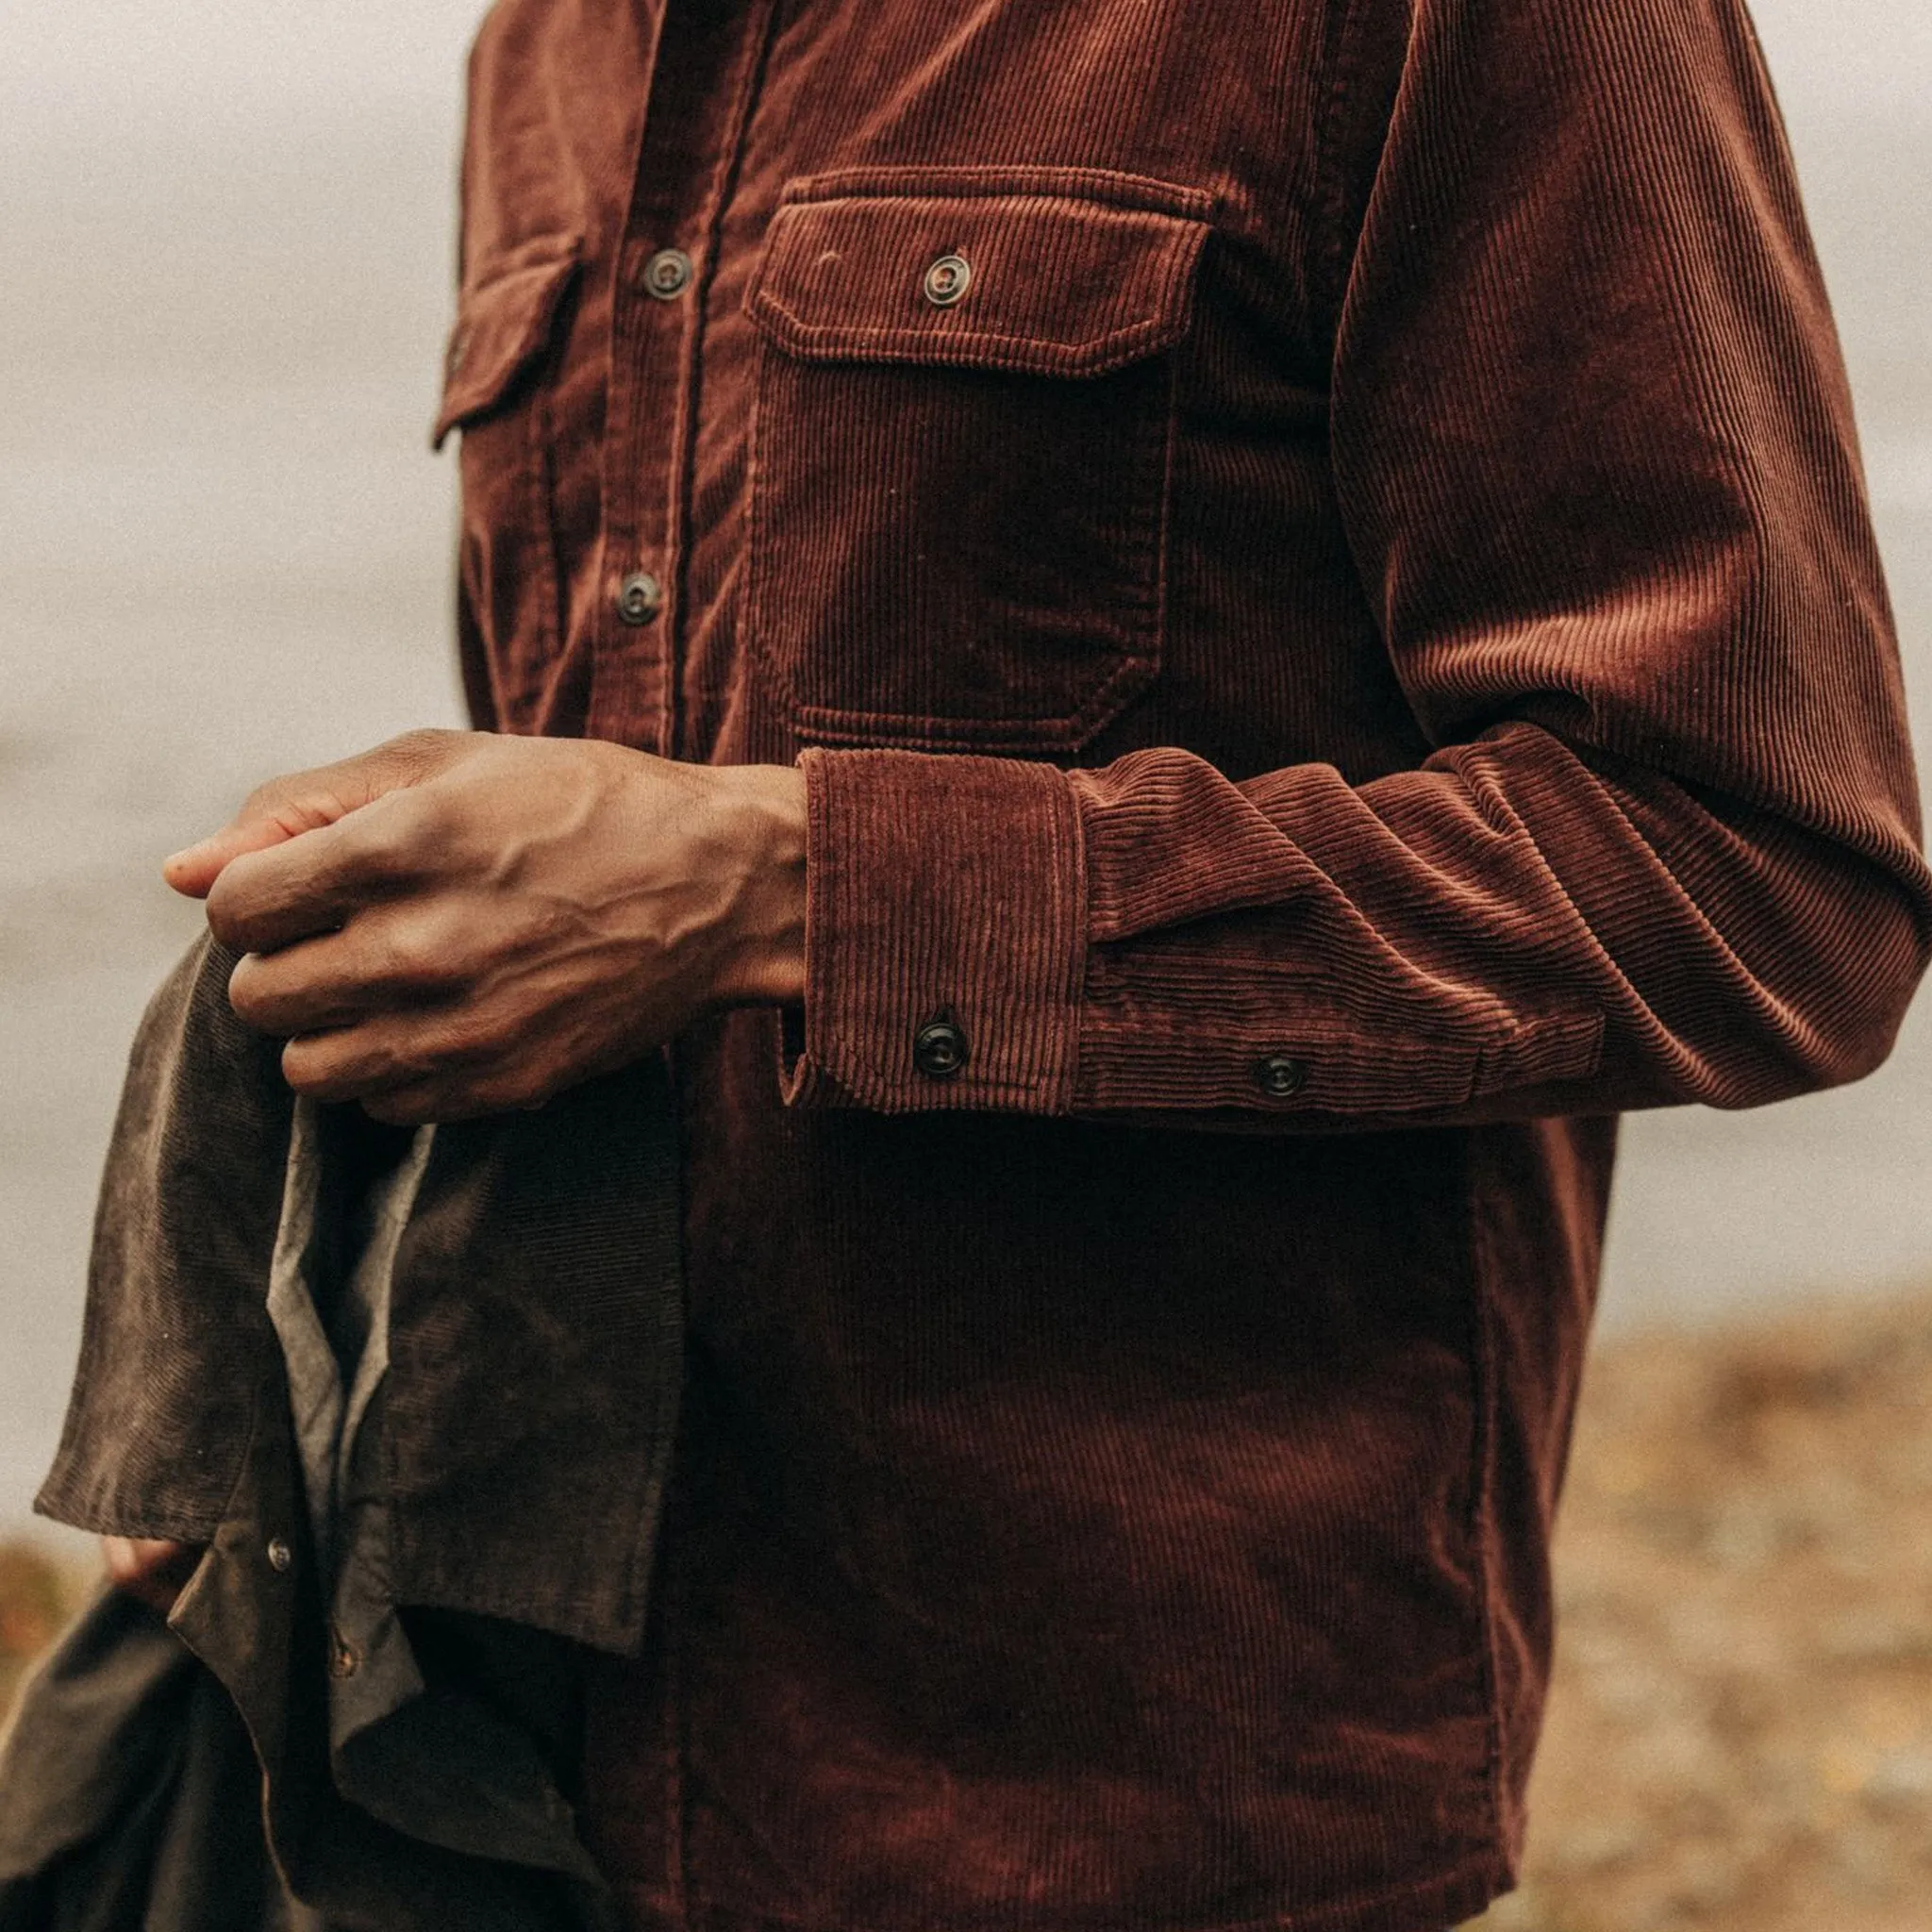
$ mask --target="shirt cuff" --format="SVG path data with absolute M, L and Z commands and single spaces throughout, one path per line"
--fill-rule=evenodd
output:
M 802 1050 L 781 1069 L 787 1103 L 807 1108 L 856 1107 L 888 1113 L 979 1108 L 1035 1114 L 1065 1114 L 1072 1106 L 1086 904 L 1079 815 L 1067 775 L 1051 765 L 969 756 L 810 749 L 802 756 L 808 815 L 806 975 Z

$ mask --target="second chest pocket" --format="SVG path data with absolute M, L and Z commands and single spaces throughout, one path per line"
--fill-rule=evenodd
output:
M 743 616 L 751 650 L 782 693 L 802 741 L 1052 755 L 1078 750 L 1153 681 L 1159 669 L 1174 346 L 1189 329 L 1208 198 L 1157 182 L 935 170 L 824 176 L 793 185 L 774 219 L 747 307 L 761 339 L 753 441 L 749 572 Z

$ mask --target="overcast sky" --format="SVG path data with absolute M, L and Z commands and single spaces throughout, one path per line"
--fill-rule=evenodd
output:
M 454 94 L 461 52 L 484 8 L 477 0 L 0 0 L 0 118 L 15 129 L 105 116 L 173 119 L 208 114 L 243 115 L 256 108 L 325 114 L 346 98 L 382 96 L 447 102 Z M 1852 108 L 1872 111 L 1932 111 L 1932 8 L 1927 0 L 1761 0 L 1756 9 L 1781 89 L 1795 114 Z

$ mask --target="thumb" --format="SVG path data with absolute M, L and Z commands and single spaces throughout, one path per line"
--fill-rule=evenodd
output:
M 334 823 L 386 793 L 417 784 L 445 767 L 474 734 L 449 730 L 421 730 L 407 734 L 343 761 L 272 779 L 253 791 L 225 826 L 164 859 L 161 873 L 167 884 L 185 896 L 204 899 L 230 861 Z

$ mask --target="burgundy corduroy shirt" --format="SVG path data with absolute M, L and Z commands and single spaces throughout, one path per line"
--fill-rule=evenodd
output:
M 508 731 L 593 734 L 692 760 L 802 762 L 809 779 L 808 989 L 802 1015 L 736 1012 L 678 1042 L 692 1384 L 650 1644 L 595 1700 L 589 1829 L 650 1932 L 1435 1931 L 1510 1882 L 1550 1647 L 1547 1544 L 1593 1291 L 1618 1109 L 1690 1101 L 1740 1107 L 1861 1074 L 1884 1055 L 1926 953 L 1928 901 L 1890 621 L 1835 339 L 1757 49 L 1733 0 L 503 0 L 477 44 L 464 173 L 463 279 L 441 425 L 462 427 L 461 645 L 477 722 Z

